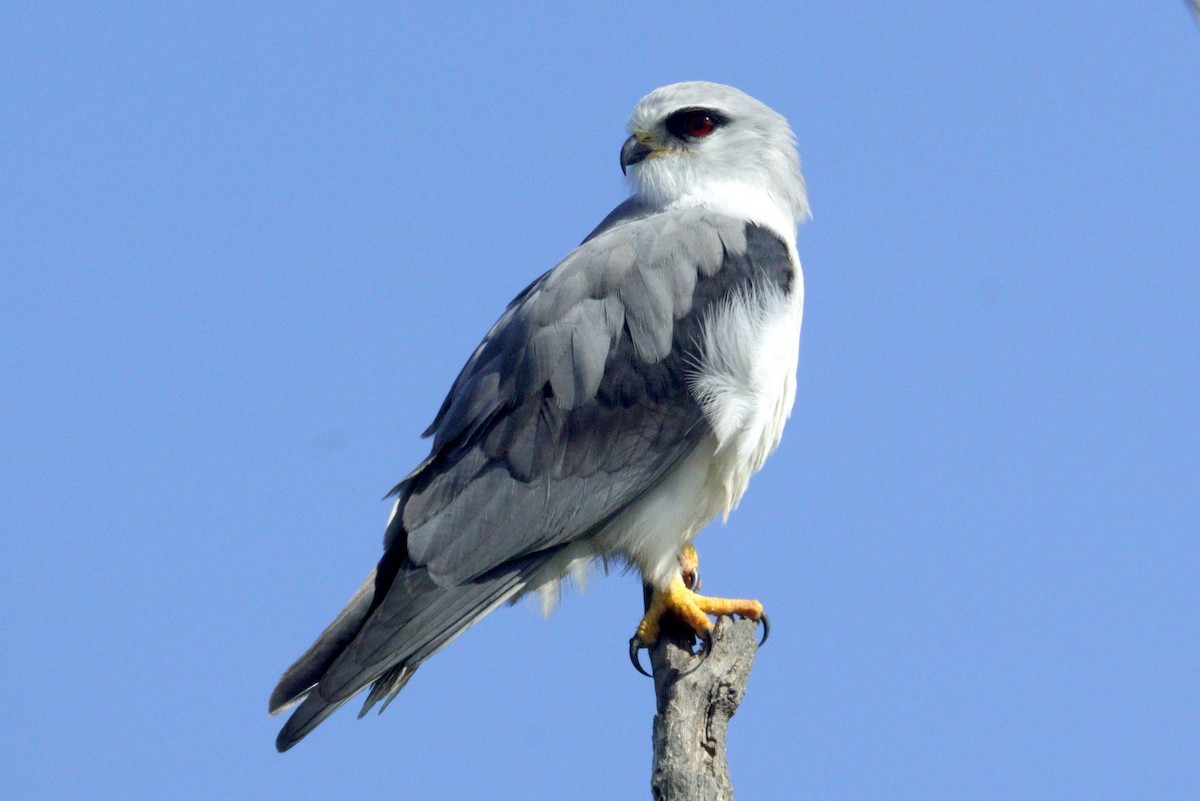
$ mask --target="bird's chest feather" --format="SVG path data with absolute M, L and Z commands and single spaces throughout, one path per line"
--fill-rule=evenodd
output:
M 770 285 L 734 295 L 714 308 L 704 322 L 700 356 L 690 387 L 700 403 L 717 445 L 711 465 L 710 487 L 719 494 L 725 515 L 738 504 L 752 474 L 759 469 L 779 442 L 794 401 L 803 301 L 803 284 L 798 262 L 789 292 Z

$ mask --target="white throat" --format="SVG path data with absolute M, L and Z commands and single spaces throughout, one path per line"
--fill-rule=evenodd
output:
M 787 244 L 790 250 L 794 250 L 798 221 L 786 202 L 760 187 L 735 179 L 711 179 L 681 191 L 681 187 L 652 182 L 637 186 L 639 197 L 651 207 L 662 209 L 701 207 L 739 219 L 744 219 L 771 230 Z

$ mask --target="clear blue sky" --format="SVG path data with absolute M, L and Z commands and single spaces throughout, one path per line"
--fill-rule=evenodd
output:
M 276 755 L 265 701 L 278 675 L 337 611 L 377 558 L 388 506 L 379 498 L 426 453 L 419 437 L 458 368 L 510 297 L 569 250 L 625 194 L 617 159 L 627 112 L 646 90 L 685 78 L 731 82 L 785 113 L 798 133 L 815 219 L 798 236 L 809 288 L 797 406 L 782 445 L 731 520 L 700 535 L 706 590 L 762 598 L 775 625 L 729 737 L 739 799 L 1200 799 L 1200 30 L 1180 0 L 1150 2 L 626 4 L 602 12 L 530 7 L 430 11 L 138 4 L 6 7 L 0 33 L 0 594 L 2 606 L 0 774 L 7 799 L 647 798 L 652 685 L 630 668 L 624 649 L 642 605 L 633 576 L 599 576 L 545 622 L 530 604 L 496 613 L 425 666 L 386 714 L 358 722 L 346 708 L 288 755 Z

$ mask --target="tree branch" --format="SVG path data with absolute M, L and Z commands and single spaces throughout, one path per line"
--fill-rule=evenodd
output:
M 711 652 L 698 667 L 689 647 L 692 635 L 666 626 L 657 645 L 650 651 L 657 701 L 657 710 L 653 726 L 653 764 L 651 787 L 653 801 L 732 801 L 732 790 L 726 757 L 726 731 L 728 722 L 742 700 L 757 649 L 758 624 L 753 621 L 720 618 L 714 630 Z

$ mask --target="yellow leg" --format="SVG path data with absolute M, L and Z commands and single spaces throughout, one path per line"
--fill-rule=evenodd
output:
M 680 555 L 680 571 L 666 591 L 654 590 L 649 607 L 630 642 L 631 657 L 639 671 L 645 673 L 635 657 L 638 648 L 649 648 L 656 644 L 661 631 L 663 615 L 672 614 L 695 632 L 699 639 L 710 642 L 713 624 L 709 616 L 739 616 L 763 622 L 765 632 L 765 617 L 761 603 L 756 600 L 744 600 L 706 597 L 695 592 L 699 587 L 697 554 L 693 546 L 687 545 Z

